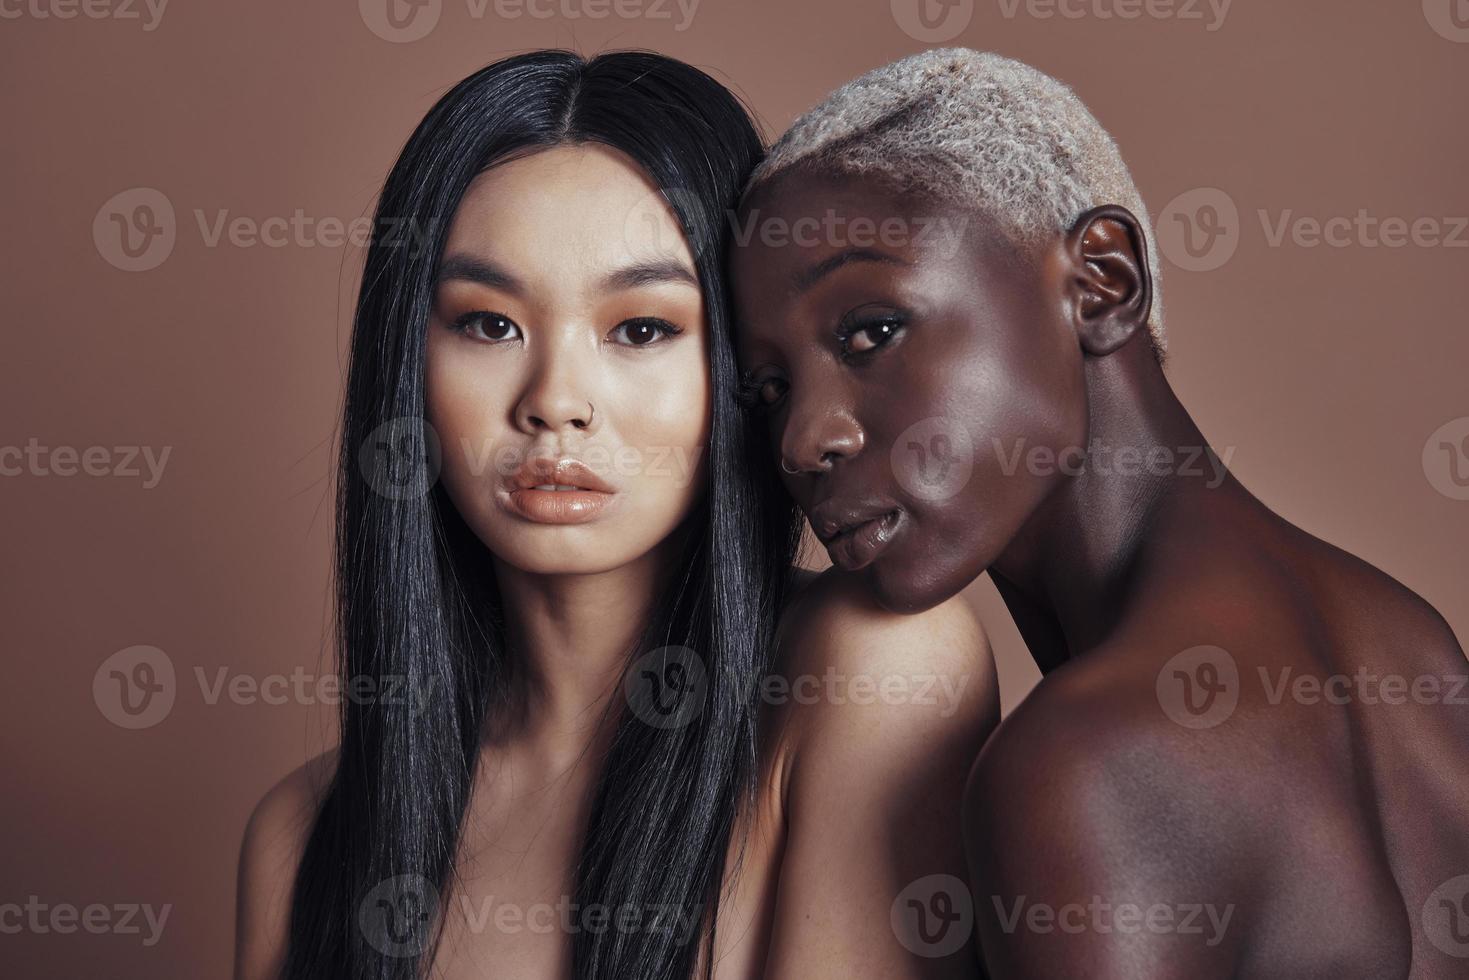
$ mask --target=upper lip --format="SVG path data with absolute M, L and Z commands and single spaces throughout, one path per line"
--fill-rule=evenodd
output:
M 573 458 L 555 458 L 543 456 L 536 456 L 529 459 L 507 480 L 510 490 L 527 489 L 544 485 L 574 486 L 583 490 L 606 493 L 615 492 L 615 488 L 601 478 L 587 465 Z
M 826 544 L 868 522 L 896 512 L 899 508 L 891 502 L 878 500 L 857 502 L 828 499 L 813 507 L 807 515 L 813 530 L 822 543 Z

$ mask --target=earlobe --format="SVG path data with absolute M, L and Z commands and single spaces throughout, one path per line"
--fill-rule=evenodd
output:
M 1068 278 L 1072 292 L 1070 307 L 1079 342 L 1087 354 L 1106 357 L 1140 332 L 1145 332 L 1152 299 L 1152 288 L 1145 233 L 1134 215 L 1122 206 L 1108 204 L 1088 210 L 1079 217 L 1065 237 L 1063 249 L 1070 266 Z

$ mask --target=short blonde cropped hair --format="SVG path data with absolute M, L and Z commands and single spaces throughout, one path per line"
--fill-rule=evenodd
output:
M 1066 230 L 1090 207 L 1111 203 L 1129 208 L 1142 224 L 1154 293 L 1148 324 L 1155 352 L 1161 361 L 1165 351 L 1159 262 L 1147 210 L 1114 141 L 1067 85 L 1027 65 L 998 55 L 961 48 L 929 50 L 879 67 L 840 87 L 793 124 L 751 176 L 747 192 L 797 165 L 820 172 L 876 178 L 898 190 L 973 206 L 1023 246 L 1035 246 Z

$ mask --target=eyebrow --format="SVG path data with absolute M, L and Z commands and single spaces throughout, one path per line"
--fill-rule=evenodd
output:
M 525 289 L 520 280 L 505 270 L 487 261 L 463 255 L 453 255 L 441 264 L 437 279 L 441 283 L 451 280 L 465 280 L 507 292 L 517 296 L 523 295 Z
M 803 270 L 799 270 L 792 278 L 793 285 L 799 293 L 810 289 L 821 279 L 839 268 L 852 262 L 871 262 L 907 266 L 908 262 L 894 255 L 866 248 L 850 248 L 826 258 Z
M 666 283 L 683 283 L 699 288 L 700 284 L 697 278 L 683 263 L 673 259 L 659 259 L 635 264 L 612 272 L 605 276 L 602 282 L 603 289 L 622 290 Z
M 669 258 L 636 263 L 609 273 L 602 278 L 600 285 L 604 291 L 622 291 L 649 285 L 680 282 L 700 289 L 699 279 L 683 262 Z M 525 287 L 516 276 L 488 261 L 464 255 L 454 255 L 442 263 L 437 279 L 440 283 L 450 280 L 464 280 L 505 291 L 518 296 L 525 292 Z

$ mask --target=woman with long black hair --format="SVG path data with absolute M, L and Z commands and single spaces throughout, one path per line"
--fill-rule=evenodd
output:
M 252 813 L 241 856 L 236 976 L 717 978 L 834 974 L 928 977 L 969 975 L 970 950 L 918 948 L 896 922 L 899 892 L 924 877 L 963 873 L 957 809 L 967 764 L 998 714 L 983 636 L 961 600 L 909 619 L 882 613 L 839 575 L 795 582 L 798 518 L 739 411 L 723 269 L 726 216 L 762 148 L 740 103 L 707 74 L 656 54 L 540 52 L 499 61 L 464 80 L 438 101 L 411 137 L 383 188 L 357 306 L 341 441 L 336 559 L 339 652 L 345 685 L 339 746 L 282 780 Z M 862 676 L 880 696 L 861 697 Z

